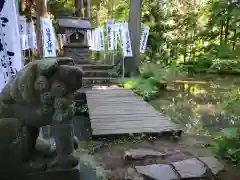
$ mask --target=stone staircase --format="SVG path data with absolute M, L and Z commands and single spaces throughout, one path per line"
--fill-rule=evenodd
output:
M 75 65 L 81 67 L 83 71 L 83 86 L 86 87 L 91 87 L 95 85 L 103 85 L 107 86 L 115 84 L 118 84 L 118 75 L 116 71 L 113 66 L 110 65 L 94 64 L 88 61 L 80 61 L 76 62 L 75 60 Z

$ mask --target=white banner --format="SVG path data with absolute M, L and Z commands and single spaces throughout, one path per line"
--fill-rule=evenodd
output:
M 100 47 L 99 49 L 99 38 L 98 34 L 99 34 L 98 30 L 100 29 L 97 28 L 93 30 L 92 35 L 92 50 L 95 51 L 99 51 Z
M 28 40 L 27 27 L 26 17 L 24 16 L 19 16 L 19 27 L 20 25 L 19 30 L 19 31 L 21 38 L 20 36 L 21 42 L 21 46 L 22 50 L 26 50 L 29 49 L 29 44 Z
M 116 51 L 117 48 L 118 42 L 119 40 L 122 44 L 122 38 L 120 38 L 119 29 L 121 27 L 121 23 L 114 23 L 116 24 L 112 25 L 113 26 L 114 38 L 114 48 Z
M 19 16 L 19 27 L 20 25 L 19 30 L 20 35 L 26 35 L 27 33 L 27 26 L 26 17 L 24 16 Z
M 0 23 L 1 21 L 0 30 L 0 58 L 1 62 L 0 67 L 0 90 L 8 83 L 10 79 L 14 77 L 19 70 L 23 67 L 23 64 L 21 54 L 20 38 L 19 29 L 19 21 L 17 13 L 16 5 L 16 1 L 14 0 L 8 0 L 4 1 L 1 1 L 0 6 Z
M 95 51 L 103 51 L 105 50 L 104 37 L 104 29 L 103 27 L 100 27 L 96 28 L 94 31 L 93 29 L 92 36 L 92 50 Z
M 87 30 L 87 42 L 89 46 L 89 49 L 92 50 L 93 50 L 93 46 L 92 48 L 93 45 L 92 40 L 92 31 L 91 30 Z
M 62 40 L 64 45 L 68 43 L 67 42 L 66 34 L 62 34 Z
M 99 51 L 104 51 L 105 50 L 104 37 L 104 28 L 103 27 L 99 27 L 98 33 L 99 39 Z
M 41 27 L 43 35 L 43 56 L 46 57 L 56 57 L 56 41 L 55 34 L 53 29 L 52 20 L 48 18 L 46 19 L 41 19 Z
M 28 39 L 28 35 L 27 34 L 25 35 L 21 35 L 20 39 L 21 41 L 21 48 L 22 50 L 26 50 L 30 48 L 29 45 Z
M 119 30 L 120 36 L 122 36 L 123 49 L 123 53 L 124 57 L 132 57 L 132 50 L 130 36 L 128 27 L 128 23 L 123 23 L 122 26 L 123 27 L 119 29 L 122 29 L 122 32 L 120 31 Z
M 37 42 L 35 29 L 33 21 L 32 21 L 28 23 L 27 24 L 27 33 L 28 35 L 29 49 L 30 47 L 33 52 L 36 48 L 37 50 Z
M 145 25 L 144 26 L 144 27 L 141 38 L 140 43 L 140 52 L 143 53 L 144 53 L 147 45 L 147 42 L 149 34 L 149 30 L 150 30 L 149 26 Z
M 58 43 L 57 35 L 55 31 L 54 27 L 52 28 L 53 30 L 54 38 L 56 50 L 60 50 L 59 41 Z
M 108 50 L 114 50 L 114 29 L 113 31 L 114 25 L 114 21 L 113 19 L 109 19 L 107 22 L 107 34 L 108 46 Z

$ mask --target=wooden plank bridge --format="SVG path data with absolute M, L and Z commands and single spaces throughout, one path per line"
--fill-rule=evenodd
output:
M 146 133 L 162 133 L 167 132 L 176 133 L 181 135 L 181 130 L 170 119 L 166 117 L 155 109 L 141 98 L 135 94 L 132 90 L 117 87 L 113 87 L 101 88 L 97 87 L 85 91 L 86 95 L 90 118 L 92 131 L 92 135 L 98 136 L 99 135 L 112 135 L 123 134 Z

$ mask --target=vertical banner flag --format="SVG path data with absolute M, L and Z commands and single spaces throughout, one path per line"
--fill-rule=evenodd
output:
M 21 42 L 21 46 L 22 50 L 26 50 L 29 49 L 28 37 L 27 32 L 27 26 L 26 17 L 24 16 L 19 16 L 19 26 L 20 26 L 19 30 Z
M 147 42 L 149 34 L 149 30 L 150 30 L 149 26 L 145 25 L 144 26 L 140 42 L 140 53 L 144 53 L 147 45 Z
M 56 57 L 56 44 L 55 46 L 56 40 L 53 28 L 52 21 L 51 19 L 47 18 L 45 19 L 41 19 L 41 26 L 43 37 L 43 56 L 46 57 Z
M 4 0 L 6 1 L 1 1 L 0 6 L 0 17 L 1 21 L 0 28 L 0 58 L 1 62 L 0 67 L 0 91 L 8 82 L 8 81 L 12 79 L 16 74 L 23 66 L 23 64 L 21 60 L 21 50 L 20 41 L 18 17 L 16 7 L 16 1 L 14 0 Z
M 98 32 L 98 28 L 94 29 L 93 31 L 92 38 L 93 36 L 92 41 L 92 50 L 95 51 L 99 51 L 99 39 Z
M 35 29 L 33 21 L 32 21 L 28 23 L 27 22 L 27 27 L 28 41 L 29 47 L 33 52 L 36 48 L 37 50 L 37 42 Z
M 113 19 L 109 19 L 107 22 L 107 34 L 108 46 L 108 50 L 114 50 L 114 33 L 113 29 L 114 21 Z
M 54 27 L 52 28 L 53 30 L 54 39 L 56 50 L 60 50 L 59 41 L 58 43 L 57 35 L 55 31 Z M 50 18 L 49 17 L 49 19 L 50 19 Z
M 103 27 L 100 27 L 96 28 L 94 31 L 93 29 L 92 40 L 92 50 L 95 51 L 103 51 L 105 50 L 104 37 L 104 29 Z
M 103 27 L 99 27 L 98 33 L 99 39 L 99 51 L 104 51 L 105 50 L 104 37 L 104 28 Z
M 116 23 L 111 26 L 113 26 L 114 38 L 114 49 L 116 50 L 117 49 L 118 41 L 119 39 L 122 43 L 122 38 L 120 38 L 119 32 L 120 24 L 122 23 Z
M 62 39 L 64 46 L 67 42 L 66 34 L 62 34 Z
M 122 35 L 123 51 L 124 57 L 132 57 L 132 52 L 131 43 L 129 31 L 128 27 L 128 23 L 123 23 L 122 26 L 123 27 L 119 29 L 122 29 Z
M 89 46 L 89 49 L 92 50 L 93 50 L 93 48 L 92 45 L 93 47 L 92 42 L 92 31 L 91 30 L 87 30 L 87 42 Z

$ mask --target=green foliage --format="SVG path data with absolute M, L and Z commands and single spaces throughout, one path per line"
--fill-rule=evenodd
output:
M 176 76 L 179 72 L 179 71 L 178 67 L 174 64 L 168 67 L 164 67 L 164 69 L 161 65 L 151 64 L 146 64 L 142 66 L 141 72 L 141 76 L 137 78 L 131 79 L 122 79 L 121 85 L 125 88 L 133 89 L 137 94 L 141 96 L 147 101 L 149 101 L 155 98 L 159 95 L 159 92 L 165 88 L 167 84 L 173 82 Z
M 239 163 L 240 161 L 240 135 L 239 131 L 240 109 L 240 89 L 234 90 L 229 92 L 229 96 L 226 98 L 229 100 L 224 100 L 222 104 L 223 109 L 225 114 L 231 117 L 232 117 L 232 119 L 235 123 L 234 127 L 223 129 L 223 130 L 215 139 L 214 148 L 214 152 L 219 156 L 226 159 L 231 161 L 234 163 Z
M 226 98 L 229 100 L 225 100 L 222 105 L 226 112 L 230 114 L 232 114 L 237 117 L 240 117 L 240 90 L 238 89 L 236 89 L 229 92 L 229 97 Z
M 219 136 L 215 138 L 214 151 L 216 154 L 217 155 L 221 157 L 231 161 L 234 163 L 238 163 L 240 160 L 240 135 L 237 128 L 233 127 L 235 128 L 227 128 L 222 131 Z
M 128 88 L 131 89 L 140 96 L 144 98 L 145 101 L 149 101 L 157 97 L 158 94 L 160 89 L 158 86 L 161 85 L 159 82 L 151 77 L 147 79 L 145 79 L 141 77 L 137 78 L 131 79 L 122 79 L 122 81 L 121 83 L 124 88 Z
M 82 104 L 84 105 L 77 105 L 75 111 L 77 115 L 84 115 L 88 113 L 88 108 L 87 104 Z

